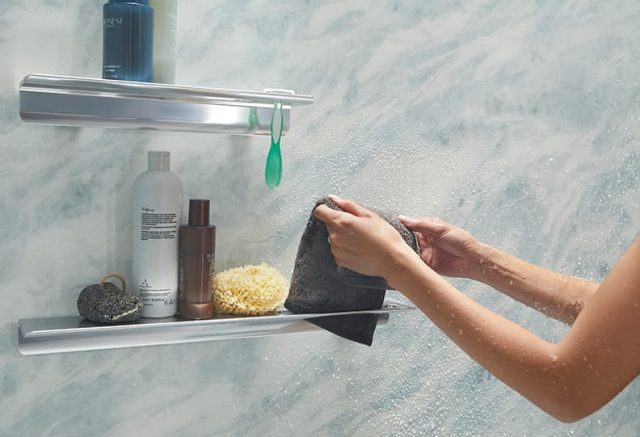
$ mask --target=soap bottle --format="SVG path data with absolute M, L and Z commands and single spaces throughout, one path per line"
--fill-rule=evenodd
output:
M 180 227 L 180 276 L 178 313 L 181 318 L 190 319 L 207 319 L 212 317 L 214 313 L 213 299 L 210 287 L 210 282 L 215 269 L 215 227 L 209 225 L 209 200 L 199 199 L 190 199 L 189 206 L 189 223 Z
M 153 10 L 148 4 L 148 0 L 109 0 L 103 7 L 103 79 L 151 82 L 152 78 L 153 40 Z
M 142 317 L 159 318 L 175 316 L 177 310 L 178 290 L 178 270 L 179 228 L 182 218 L 182 183 L 178 176 L 170 171 L 170 153 L 150 151 L 148 155 L 148 169 L 137 177 L 133 189 L 133 229 L 132 278 L 133 290 L 143 301 Z
M 178 0 L 149 0 L 149 5 L 153 8 L 154 14 L 153 41 L 154 46 L 153 53 L 153 82 L 160 83 L 173 84 L 175 80 L 177 41 L 177 22 Z

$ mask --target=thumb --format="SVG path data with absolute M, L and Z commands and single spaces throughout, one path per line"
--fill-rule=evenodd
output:
M 320 205 L 314 209 L 313 213 L 315 217 L 322 221 L 326 223 L 331 223 L 337 220 L 344 213 L 340 211 L 333 210 L 325 205 Z
M 338 207 L 344 211 L 352 214 L 356 216 L 366 216 L 369 211 L 357 203 L 351 200 L 343 199 L 339 197 L 334 195 L 330 195 L 329 197 Z
M 435 235 L 441 234 L 445 232 L 447 227 L 446 223 L 439 219 L 431 217 L 423 218 L 414 218 L 401 215 L 398 218 L 407 228 L 413 231 Z

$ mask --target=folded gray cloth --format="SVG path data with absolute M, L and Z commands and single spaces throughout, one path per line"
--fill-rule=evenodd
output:
M 339 268 L 335 263 L 328 240 L 328 232 L 325 224 L 314 216 L 313 210 L 300 241 L 294 267 L 289 294 L 284 307 L 295 313 L 316 313 L 378 309 L 382 307 L 386 291 L 389 287 L 384 278 L 364 275 L 345 269 Z M 354 315 L 326 317 L 309 320 L 317 325 L 339 336 L 367 345 L 371 345 L 378 318 L 376 314 Z M 418 250 L 417 241 L 414 234 L 405 227 L 397 218 L 397 214 L 373 210 L 400 232 L 404 239 L 414 250 Z M 340 210 L 336 204 L 327 197 L 318 201 L 313 209 L 322 203 L 335 210 Z

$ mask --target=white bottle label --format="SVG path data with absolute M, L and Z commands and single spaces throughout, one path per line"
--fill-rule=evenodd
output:
M 168 213 L 156 212 L 153 208 L 143 207 L 141 213 L 141 228 L 139 237 L 142 241 L 155 240 L 172 240 L 177 238 L 178 226 L 177 214 L 173 213 Z
M 146 279 L 144 279 L 138 286 L 138 295 L 143 301 L 144 306 L 143 311 L 147 317 L 157 317 L 163 313 L 175 313 L 174 309 L 177 304 L 176 290 L 168 288 L 154 288 L 153 284 Z M 170 316 L 167 314 L 162 314 L 163 315 Z
M 139 256 L 151 260 L 157 257 L 165 259 L 176 260 L 179 219 L 178 215 L 174 212 L 159 211 L 150 207 L 142 206 L 140 210 L 140 223 L 139 234 L 135 236 L 139 241 Z M 161 272 L 152 268 L 153 275 L 157 281 L 147 275 L 139 275 L 136 286 L 138 294 L 143 302 L 143 317 L 166 317 L 175 314 L 177 307 L 177 290 L 175 286 L 167 287 L 167 284 L 175 284 L 175 280 L 171 271 Z
M 149 169 L 138 176 L 133 186 L 133 216 L 132 289 L 143 301 L 142 317 L 160 318 L 173 316 L 177 313 L 178 289 L 178 245 L 182 206 L 182 183 L 176 175 L 167 170 Z M 158 162 L 153 161 L 152 165 L 157 166 Z

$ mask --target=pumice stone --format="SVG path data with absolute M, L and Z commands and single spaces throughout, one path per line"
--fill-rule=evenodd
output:
M 109 273 L 102 278 L 100 283 L 90 285 L 84 288 L 78 297 L 77 304 L 79 315 L 95 323 L 110 324 L 124 322 L 130 322 L 138 320 L 142 314 L 143 303 L 139 297 L 131 293 L 126 291 L 126 282 L 118 273 Z M 106 281 L 111 278 L 116 278 L 120 280 L 122 284 L 122 289 L 112 283 Z

